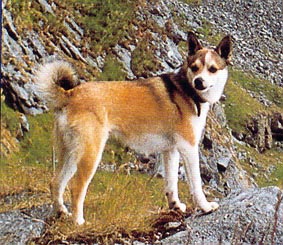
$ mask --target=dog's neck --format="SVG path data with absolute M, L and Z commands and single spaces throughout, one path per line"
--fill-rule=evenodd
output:
M 185 73 L 181 68 L 179 72 L 175 74 L 171 73 L 172 74 L 165 74 L 161 75 L 161 78 L 167 83 L 167 87 L 169 83 L 170 85 L 174 87 L 173 90 L 176 90 L 185 100 L 192 99 L 195 105 L 196 105 L 197 114 L 198 118 L 201 114 L 201 105 L 202 103 L 206 103 L 207 101 L 200 97 L 192 86 L 189 82 L 187 77 Z
M 202 98 L 200 97 L 192 86 L 189 82 L 187 78 L 188 77 L 183 77 L 185 78 L 180 79 L 180 83 L 179 83 L 182 90 L 185 94 L 187 96 L 191 98 L 194 102 L 196 106 L 197 110 L 197 116 L 199 117 L 201 113 L 201 104 L 207 102 Z

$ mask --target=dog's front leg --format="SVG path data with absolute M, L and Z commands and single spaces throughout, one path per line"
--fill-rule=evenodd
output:
M 180 202 L 178 195 L 178 179 L 179 161 L 179 157 L 180 159 L 179 153 L 176 148 L 162 153 L 162 160 L 164 165 L 165 171 L 165 192 L 168 202 L 169 208 L 171 209 L 178 210 L 178 209 L 185 213 L 186 209 L 186 205 Z
M 202 188 L 202 184 L 200 172 L 199 159 L 199 149 L 197 145 L 192 146 L 190 143 L 186 142 L 182 142 L 182 144 L 179 148 L 179 150 L 185 162 L 185 167 L 187 175 L 188 181 L 190 185 L 191 194 L 193 195 L 194 200 L 199 207 L 205 212 L 210 212 L 217 209 L 220 206 L 215 202 L 208 202 L 203 192 Z

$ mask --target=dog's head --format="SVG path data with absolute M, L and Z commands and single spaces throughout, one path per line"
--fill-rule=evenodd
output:
M 228 35 L 223 38 L 215 49 L 203 48 L 193 32 L 188 32 L 188 54 L 186 71 L 186 75 L 191 86 L 195 89 L 195 91 L 202 99 L 204 101 L 211 103 L 213 103 L 219 100 L 223 92 L 228 76 L 228 71 L 227 67 L 230 62 L 231 55 L 232 51 L 232 45 L 231 36 Z

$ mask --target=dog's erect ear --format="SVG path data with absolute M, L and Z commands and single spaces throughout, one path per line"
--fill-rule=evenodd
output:
M 194 33 L 190 31 L 191 32 L 188 32 L 187 40 L 188 44 L 188 55 L 191 56 L 195 54 L 198 50 L 202 49 L 202 47 L 195 34 Z
M 225 59 L 227 64 L 230 64 L 231 60 L 230 61 L 232 54 L 232 38 L 229 34 L 222 39 L 218 45 L 215 50 L 223 59 Z

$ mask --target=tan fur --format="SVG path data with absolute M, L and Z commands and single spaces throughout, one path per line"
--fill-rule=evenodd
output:
M 144 81 L 140 83 L 138 82 L 113 82 L 87 83 L 71 91 L 67 92 L 70 96 L 67 107 L 69 120 L 72 125 L 78 124 L 79 126 L 83 118 L 87 119 L 92 113 L 98 122 L 103 125 L 107 124 L 110 130 L 119 129 L 122 138 L 129 139 L 135 138 L 140 134 L 172 134 L 178 128 L 181 132 L 187 117 L 180 117 L 176 108 L 169 100 L 164 87 L 159 78 L 153 78 L 145 82 L 150 82 L 152 87 L 143 86 Z M 193 105 L 189 106 L 185 100 L 178 96 L 178 103 L 184 114 L 191 114 L 193 110 Z M 154 93 L 150 90 L 154 87 Z

